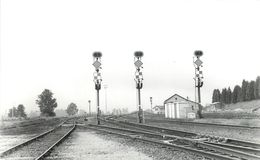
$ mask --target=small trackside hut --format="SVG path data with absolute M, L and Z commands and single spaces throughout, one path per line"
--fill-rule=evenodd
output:
M 157 105 L 153 107 L 152 110 L 154 114 L 165 114 L 165 109 L 164 105 Z
M 169 98 L 168 99 L 164 101 L 165 111 L 165 118 L 183 119 L 190 118 L 195 118 L 197 117 L 197 113 L 199 104 L 195 102 L 181 96 L 177 94 L 175 94 Z

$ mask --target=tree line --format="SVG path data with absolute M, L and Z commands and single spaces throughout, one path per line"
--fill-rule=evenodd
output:
M 38 99 L 36 100 L 36 104 L 37 104 L 40 110 L 41 116 L 51 117 L 56 116 L 56 113 L 54 111 L 54 110 L 58 105 L 55 98 L 54 99 L 53 94 L 49 89 L 45 89 L 39 96 L 38 94 Z M 25 112 L 25 107 L 23 106 L 25 105 L 19 104 L 17 108 L 15 107 L 11 108 L 8 113 L 8 117 L 11 117 L 26 118 L 27 116 Z M 78 113 L 77 105 L 74 103 L 70 103 L 67 108 L 66 111 L 68 115 L 74 115 Z
M 229 86 L 228 88 L 224 88 L 220 91 L 219 89 L 215 89 L 213 90 L 212 103 L 216 102 L 220 102 L 224 104 L 228 104 L 240 102 L 249 101 L 257 99 L 260 99 L 260 76 L 257 76 L 256 80 L 249 81 L 243 80 L 241 86 L 239 85 L 235 85 L 235 88 L 234 86 L 233 91 Z
M 8 117 L 26 118 L 27 116 L 25 112 L 25 107 L 21 104 L 19 104 L 18 107 L 14 107 L 10 109 L 9 108 Z
M 52 116 L 50 117 L 56 116 L 56 112 L 55 114 L 54 110 L 58 105 L 56 101 L 56 98 L 53 97 L 53 93 L 48 89 L 45 89 L 38 97 L 37 101 L 36 99 L 36 104 L 38 104 L 39 109 L 40 107 L 41 116 Z M 76 104 L 74 103 L 70 103 L 67 108 L 66 111 L 68 115 L 73 116 L 71 115 L 76 115 L 78 113 L 78 109 Z

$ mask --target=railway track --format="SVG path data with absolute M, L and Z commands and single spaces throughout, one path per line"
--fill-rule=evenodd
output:
M 160 127 L 144 124 L 128 122 L 129 121 L 122 121 L 114 119 L 100 119 L 105 123 L 106 123 L 123 127 L 130 128 L 134 128 L 139 129 L 152 131 L 157 132 L 168 134 L 175 135 L 175 136 L 190 137 L 195 137 L 198 135 L 195 133 L 182 131 L 170 129 L 162 127 Z
M 189 136 L 194 137 L 202 139 L 207 139 L 207 141 L 212 142 L 222 142 L 228 145 L 248 147 L 259 149 L 260 149 L 260 144 L 258 143 L 251 142 L 238 140 L 239 139 L 234 139 L 221 137 L 206 135 L 198 135 L 197 133 L 189 132 L 179 131 L 175 129 L 171 129 L 152 125 L 142 124 L 137 123 L 129 122 L 125 120 L 124 121 L 115 119 L 114 117 L 108 117 L 105 119 L 101 119 L 106 123 L 110 123 L 122 126 L 123 127 L 125 126 L 130 127 L 132 126 L 136 128 L 140 128 L 144 129 L 145 128 L 151 130 L 157 131 L 158 132 L 172 134 L 178 136 L 187 137 L 187 135 L 191 135 Z M 220 143 L 219 145 L 221 145 Z
M 24 159 L 30 160 L 32 159 L 37 160 L 44 159 L 44 157 L 48 156 L 48 155 L 54 147 L 58 145 L 64 140 L 75 130 L 76 126 L 75 120 L 73 119 L 69 119 L 56 127 L 37 136 L 32 138 L 27 141 L 17 145 L 1 153 L 0 156 L 1 159 L 15 159 L 13 160 Z
M 11 131 L 19 129 L 28 129 L 33 127 L 37 127 L 39 125 L 45 125 L 50 126 L 50 124 L 53 125 L 57 124 L 63 121 L 64 121 L 64 119 L 56 118 L 51 120 L 40 119 L 32 120 L 24 122 L 23 122 L 20 124 L 16 124 L 11 126 L 0 128 L 0 133 L 8 132 Z
M 228 128 L 232 128 L 247 129 L 256 129 L 260 130 L 260 127 L 256 126 L 252 126 L 240 125 L 222 124 L 215 123 L 211 123 L 195 122 L 184 121 L 170 120 L 166 119 L 166 120 L 148 119 L 148 121 L 155 122 L 159 122 L 164 123 L 166 122 L 174 124 L 174 123 L 182 125 L 183 124 L 195 125 L 202 126 L 216 126 Z
M 187 121 L 181 120 L 165 119 L 158 119 L 158 118 L 156 119 L 146 118 L 146 121 L 159 123 L 163 123 L 180 124 L 178 125 L 186 124 L 190 125 L 207 126 L 216 126 L 226 128 L 231 128 L 248 129 L 255 129 L 260 130 L 260 127 L 256 126 L 237 125 L 225 124 L 213 123 L 197 122 Z M 121 118 L 126 119 L 134 119 L 134 120 L 137 118 L 131 117 L 124 115 L 125 116 L 120 116 Z
M 213 140 L 209 137 L 207 138 L 199 136 L 194 133 L 191 133 L 173 130 L 165 128 L 148 125 L 134 123 L 121 121 L 111 120 L 107 120 L 101 119 L 106 123 L 111 124 L 117 127 L 105 126 L 101 129 L 113 130 L 113 132 L 128 132 L 128 135 L 135 134 L 142 134 L 141 138 L 145 135 L 154 136 L 158 138 L 160 143 L 169 143 L 166 145 L 172 145 L 171 143 L 183 144 L 182 145 L 181 149 L 185 150 L 183 146 L 187 147 L 186 150 L 188 151 L 192 148 L 192 152 L 194 152 L 201 155 L 201 154 L 198 150 L 202 150 L 203 152 L 207 152 L 207 157 L 221 159 L 247 159 L 251 160 L 260 159 L 260 144 L 255 143 L 236 140 L 229 139 Z M 94 126 L 97 128 L 101 128 L 101 126 Z M 173 148 L 176 147 L 178 146 L 172 146 Z M 213 153 L 213 155 L 209 154 Z M 220 157 L 217 156 L 220 155 Z

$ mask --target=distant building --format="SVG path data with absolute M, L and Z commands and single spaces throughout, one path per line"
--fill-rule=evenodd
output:
M 68 116 L 68 115 L 65 109 L 57 109 L 55 110 L 56 116 L 57 117 L 63 117 Z
M 128 114 L 128 108 L 113 108 L 112 111 L 112 115 L 119 115 L 124 114 Z
M 87 112 L 85 110 L 81 109 L 80 108 L 77 114 L 79 116 L 86 116 L 87 114 Z
M 165 114 L 165 107 L 163 105 L 159 106 L 161 105 L 157 105 L 153 107 L 152 110 L 154 114 Z
M 214 112 L 221 111 L 223 108 L 223 104 L 220 102 L 216 102 L 209 104 L 204 107 L 203 111 L 208 112 Z
M 178 119 L 185 118 L 196 118 L 197 116 L 198 106 L 199 104 L 195 102 L 185 98 L 177 94 L 175 94 L 169 98 L 168 99 L 164 101 L 165 111 L 165 117 L 168 118 L 174 118 Z
M 40 115 L 40 111 L 31 111 L 28 116 L 28 117 L 32 118 L 41 116 Z

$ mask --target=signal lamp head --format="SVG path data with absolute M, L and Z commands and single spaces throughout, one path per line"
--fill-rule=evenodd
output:
M 98 58 L 102 57 L 102 53 L 100 52 L 94 52 L 93 55 L 94 58 Z
M 199 57 L 203 55 L 203 52 L 199 50 L 198 50 L 194 52 L 194 55 L 197 57 Z
M 134 54 L 135 57 L 140 58 L 143 56 L 143 52 L 141 51 L 136 51 Z

